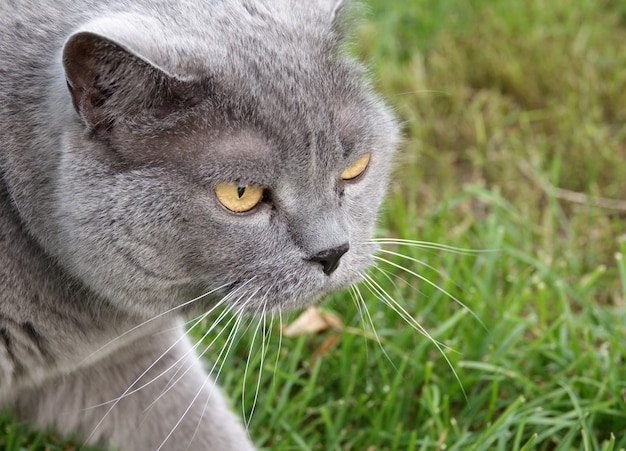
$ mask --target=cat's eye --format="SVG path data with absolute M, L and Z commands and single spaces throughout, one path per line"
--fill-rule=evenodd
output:
M 218 184 L 215 188 L 215 193 L 221 204 L 229 210 L 238 213 L 243 213 L 251 210 L 260 203 L 263 198 L 264 191 L 263 188 L 251 185 L 232 183 L 225 183 L 223 184 Z
M 368 165 L 370 160 L 370 154 L 365 154 L 357 160 L 340 174 L 340 178 L 346 181 L 353 180 L 360 176 L 364 172 Z

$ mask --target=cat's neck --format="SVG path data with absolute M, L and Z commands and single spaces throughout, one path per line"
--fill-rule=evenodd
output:
M 14 391 L 6 388 L 17 385 L 26 386 L 35 384 L 42 378 L 102 357 L 123 345 L 133 337 L 115 339 L 139 323 L 139 319 L 106 306 L 106 303 L 72 280 L 42 249 L 26 230 L 21 221 L 4 182 L 0 180 L 0 255 L 8 256 L 0 267 L 0 279 L 6 281 L 4 285 L 13 287 L 11 291 L 0 291 L 0 304 L 2 308 L 0 319 L 3 326 L 11 329 L 11 348 L 15 349 L 12 362 L 20 371 L 13 372 L 20 380 L 8 381 L 0 380 L 0 403 Z

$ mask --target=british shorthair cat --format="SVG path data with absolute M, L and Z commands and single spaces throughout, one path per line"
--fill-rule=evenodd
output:
M 35 3 L 7 0 L 0 3 L 0 368 L 0 406 L 7 406 L 31 424 L 75 433 L 88 442 L 125 449 L 251 450 L 250 439 L 203 366 L 185 332 L 183 320 L 223 305 L 233 313 L 261 314 L 304 307 L 356 282 L 372 261 L 376 248 L 371 239 L 397 140 L 397 127 L 390 112 L 369 87 L 364 69 L 344 50 L 352 17 L 351 6 L 340 0 L 226 0 L 161 2 L 145 0 L 45 0 Z

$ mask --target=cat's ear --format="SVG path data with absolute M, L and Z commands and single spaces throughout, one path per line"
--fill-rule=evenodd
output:
M 334 22 L 336 19 L 338 14 L 344 3 L 344 0 L 316 0 L 315 2 L 320 10 L 325 11 L 329 19 Z
M 163 116 L 180 107 L 190 96 L 189 88 L 184 82 L 174 77 L 134 52 L 98 34 L 90 32 L 77 32 L 68 39 L 63 50 L 63 63 L 68 87 L 74 108 L 88 125 L 96 131 L 105 131 L 111 129 L 117 120 L 139 115 Z

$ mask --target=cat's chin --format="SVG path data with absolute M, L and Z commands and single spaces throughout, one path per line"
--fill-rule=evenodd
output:
M 312 291 L 291 299 L 283 300 L 279 303 L 267 311 L 271 313 L 280 311 L 285 312 L 301 310 L 315 304 L 322 302 L 325 298 L 333 293 L 342 291 L 347 289 L 354 284 L 359 283 L 362 279 L 362 276 L 339 278 L 337 280 L 333 281 L 316 291 Z M 255 309 L 254 313 L 258 313 Z
M 332 293 L 341 291 L 362 280 L 362 276 L 351 271 L 345 271 L 345 273 L 338 271 L 330 277 L 325 276 L 319 283 L 313 284 L 305 289 L 297 290 L 282 290 L 278 287 L 275 291 L 271 291 L 264 295 L 258 295 L 241 304 L 242 311 L 247 314 L 272 313 L 296 311 L 321 302 Z

